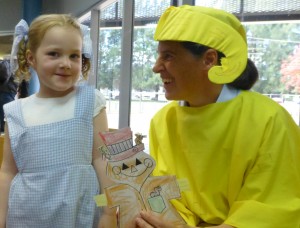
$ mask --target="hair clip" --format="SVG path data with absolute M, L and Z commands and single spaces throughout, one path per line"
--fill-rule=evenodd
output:
M 85 25 L 81 24 L 80 25 L 81 31 L 83 35 L 83 39 L 82 54 L 83 54 L 85 58 L 87 58 L 91 59 L 92 57 L 92 43 L 90 38 L 90 34 L 89 27 Z
M 14 37 L 11 53 L 10 62 L 11 72 L 14 73 L 18 67 L 17 58 L 18 47 L 21 40 L 24 39 L 26 42 L 28 39 L 28 32 L 29 28 L 27 23 L 25 20 L 21 19 L 19 23 L 15 26 Z

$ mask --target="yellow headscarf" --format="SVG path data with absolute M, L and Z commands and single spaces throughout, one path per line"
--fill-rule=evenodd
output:
M 208 71 L 208 76 L 211 81 L 218 84 L 224 84 L 232 82 L 238 77 L 239 77 L 246 67 L 247 63 L 247 43 L 245 30 L 239 20 L 233 15 L 222 10 L 204 7 L 184 5 L 183 6 L 177 7 L 172 6 L 167 9 L 160 18 L 153 38 L 158 41 L 188 41 L 198 43 L 215 49 L 223 53 L 225 57 L 221 59 L 221 66 L 214 66 Z

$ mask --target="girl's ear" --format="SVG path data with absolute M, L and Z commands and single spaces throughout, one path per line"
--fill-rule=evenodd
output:
M 26 53 L 26 59 L 28 64 L 32 67 L 34 67 L 35 61 L 35 59 L 33 53 L 29 50 L 27 50 Z
M 216 50 L 212 49 L 209 49 L 204 53 L 203 58 L 203 62 L 204 66 L 208 68 L 209 70 L 212 66 L 217 65 L 218 61 L 218 54 Z

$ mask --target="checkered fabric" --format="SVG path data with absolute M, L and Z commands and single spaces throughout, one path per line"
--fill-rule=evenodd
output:
M 10 103 L 5 106 L 5 112 L 9 129 L 12 150 L 19 172 L 14 179 L 12 183 L 9 195 L 9 206 L 7 218 L 7 227 L 20 228 L 84 228 L 95 227 L 98 220 L 99 212 L 93 200 L 93 196 L 99 193 L 99 188 L 96 174 L 91 164 L 92 160 L 93 126 L 94 88 L 86 86 L 78 86 L 76 93 L 76 100 L 74 118 L 49 124 L 29 127 L 26 126 L 23 119 L 20 99 Z

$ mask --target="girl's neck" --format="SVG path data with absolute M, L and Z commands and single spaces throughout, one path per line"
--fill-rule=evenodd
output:
M 39 98 L 52 98 L 63 97 L 67 95 L 73 91 L 74 91 L 75 87 L 73 87 L 69 89 L 64 91 L 56 91 L 50 90 L 52 91 L 47 91 L 40 89 L 38 93 L 36 93 L 36 96 Z

